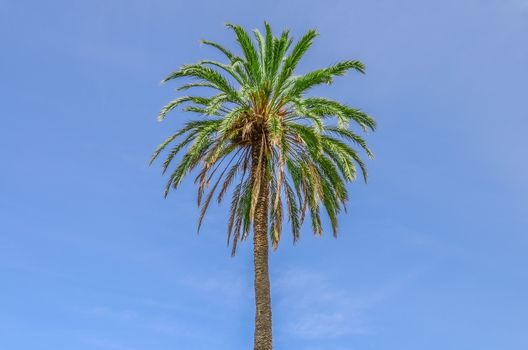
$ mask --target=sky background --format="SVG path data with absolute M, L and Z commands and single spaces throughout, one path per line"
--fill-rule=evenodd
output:
M 254 318 L 251 244 L 241 244 L 238 255 L 231 259 L 226 243 L 226 206 L 212 209 L 199 236 L 196 232 L 195 190 L 190 180 L 164 201 L 160 165 L 147 167 L 153 149 L 188 117 L 175 112 L 163 124 L 156 121 L 157 110 L 176 95 L 173 85 L 159 86 L 159 80 L 182 64 L 219 55 L 198 41 L 207 38 L 234 47 L 234 39 L 223 23 L 234 21 L 252 30 L 268 20 L 277 32 L 288 26 L 297 38 L 312 27 L 321 34 L 300 67 L 300 73 L 347 58 L 364 60 L 368 70 L 365 76 L 351 74 L 316 92 L 344 101 L 375 116 L 380 128 L 367 136 L 377 158 L 368 162 L 370 182 L 352 184 L 349 213 L 341 217 L 340 237 L 336 240 L 329 234 L 317 239 L 306 226 L 299 244 L 293 246 L 287 232 L 271 260 L 275 348 L 303 350 L 363 350 L 528 349 L 528 104 L 528 0 L 360 1 L 46 1 L 0 0 L 0 160 L 0 348 L 7 350 L 87 350 L 250 349 Z

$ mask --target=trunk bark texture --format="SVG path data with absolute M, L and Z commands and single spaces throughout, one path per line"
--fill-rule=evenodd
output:
M 263 177 L 260 183 L 260 189 L 255 209 L 253 226 L 254 232 L 254 283 L 256 308 L 254 342 L 254 350 L 272 350 L 272 319 L 271 306 L 270 285 L 268 265 L 268 207 L 269 185 L 268 179 L 264 178 L 265 170 L 265 155 L 260 160 L 260 166 L 259 163 L 260 149 L 256 146 L 252 155 L 252 170 L 253 174 L 259 173 L 259 175 Z M 262 170 L 263 171 L 257 171 L 259 165 Z

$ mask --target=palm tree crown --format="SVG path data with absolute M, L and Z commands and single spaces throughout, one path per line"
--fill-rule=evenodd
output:
M 164 196 L 179 185 L 184 177 L 193 170 L 197 170 L 198 204 L 201 208 L 198 229 L 213 197 L 220 203 L 227 193 L 232 193 L 228 226 L 228 244 L 232 243 L 232 254 L 236 252 L 237 242 L 246 239 L 250 233 L 260 192 L 265 188 L 269 225 L 269 233 L 274 249 L 279 245 L 285 215 L 289 221 L 294 242 L 299 238 L 301 226 L 306 216 L 310 217 L 313 233 L 322 235 L 321 209 L 325 209 L 335 236 L 338 228 L 337 217 L 348 199 L 346 183 L 355 180 L 358 166 L 366 182 L 367 172 L 364 164 L 354 145 L 361 149 L 370 158 L 372 154 L 363 138 L 351 129 L 351 123 L 359 126 L 363 131 L 374 130 L 376 125 L 372 118 L 359 110 L 328 98 L 307 96 L 311 88 L 321 84 L 331 84 L 335 76 L 343 76 L 349 70 L 364 73 L 364 65 L 356 60 L 345 60 L 330 66 L 299 75 L 294 74 L 295 69 L 317 35 L 316 31 L 310 30 L 294 44 L 287 30 L 279 36 L 275 36 L 266 22 L 264 35 L 254 29 L 254 41 L 240 25 L 226 25 L 235 35 L 242 53 L 235 53 L 214 42 L 206 41 L 202 42 L 220 51 L 228 63 L 206 60 L 183 66 L 169 75 L 163 82 L 181 78 L 189 78 L 178 90 L 210 89 L 207 96 L 188 95 L 176 98 L 165 106 L 158 115 L 160 121 L 179 105 L 184 111 L 197 113 L 201 117 L 188 122 L 159 146 L 152 156 L 151 163 L 171 144 L 162 167 L 165 174 L 180 151 L 184 152 L 169 177 Z

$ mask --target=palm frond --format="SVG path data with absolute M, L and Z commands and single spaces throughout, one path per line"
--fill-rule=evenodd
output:
M 343 76 L 348 71 L 364 72 L 364 65 L 356 60 L 347 60 L 300 75 L 295 74 L 296 69 L 318 35 L 315 30 L 310 30 L 294 43 L 289 31 L 285 30 L 275 37 L 269 24 L 264 22 L 264 32 L 254 29 L 252 38 L 242 26 L 227 24 L 228 29 L 233 31 L 241 55 L 213 41 L 203 40 L 203 44 L 214 48 L 222 54 L 222 61 L 204 59 L 192 64 L 184 65 L 166 77 L 162 83 L 183 79 L 178 91 L 192 90 L 193 94 L 175 98 L 163 107 L 157 117 L 161 121 L 177 108 L 198 114 L 200 118 L 186 123 L 157 147 L 151 158 L 150 164 L 165 153 L 161 173 L 170 172 L 164 195 L 177 188 L 189 173 L 196 171 L 195 183 L 198 189 L 197 200 L 200 210 L 198 225 L 199 229 L 214 197 L 219 204 L 230 194 L 227 242 L 234 256 L 239 243 L 250 235 L 257 204 L 265 203 L 268 217 L 267 227 L 274 250 L 278 248 L 287 219 L 294 243 L 298 241 L 304 220 L 309 216 L 313 233 L 320 236 L 323 232 L 322 215 L 327 215 L 333 234 L 337 235 L 339 214 L 345 209 L 348 198 L 347 184 L 355 180 L 358 167 L 367 182 L 367 168 L 357 150 L 371 159 L 373 155 L 364 137 L 352 130 L 352 125 L 359 126 L 364 132 L 376 129 L 376 121 L 363 111 L 325 97 L 306 97 L 307 93 L 315 86 L 332 83 L 335 77 Z M 201 91 L 207 92 L 203 97 L 195 93 Z

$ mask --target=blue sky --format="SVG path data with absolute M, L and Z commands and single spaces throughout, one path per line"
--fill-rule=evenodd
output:
M 287 236 L 271 258 L 275 349 L 325 350 L 528 349 L 528 165 L 527 161 L 528 4 L 527 0 L 363 1 L 185 1 L 45 1 L 3 0 L 0 4 L 0 93 L 2 104 L 0 140 L 0 348 L 8 350 L 83 350 L 248 349 L 252 341 L 253 313 L 251 246 L 245 243 L 233 259 L 225 245 L 225 206 L 212 210 L 200 235 L 196 235 L 195 191 L 190 180 L 166 200 L 161 197 L 164 181 L 157 166 L 149 168 L 146 161 L 157 144 L 186 118 L 176 114 L 163 123 L 156 123 L 157 110 L 175 94 L 173 87 L 157 83 L 178 65 L 217 55 L 198 41 L 205 38 L 232 45 L 234 40 L 223 24 L 231 21 L 253 29 L 267 20 L 278 30 L 288 26 L 297 37 L 314 26 L 321 34 L 299 71 L 305 71 L 346 58 L 362 59 L 368 67 L 366 76 L 348 75 L 320 92 L 363 109 L 377 118 L 380 129 L 367 137 L 377 157 L 369 162 L 370 182 L 352 184 L 349 214 L 341 217 L 340 239 L 313 237 L 307 227 L 295 248 Z

